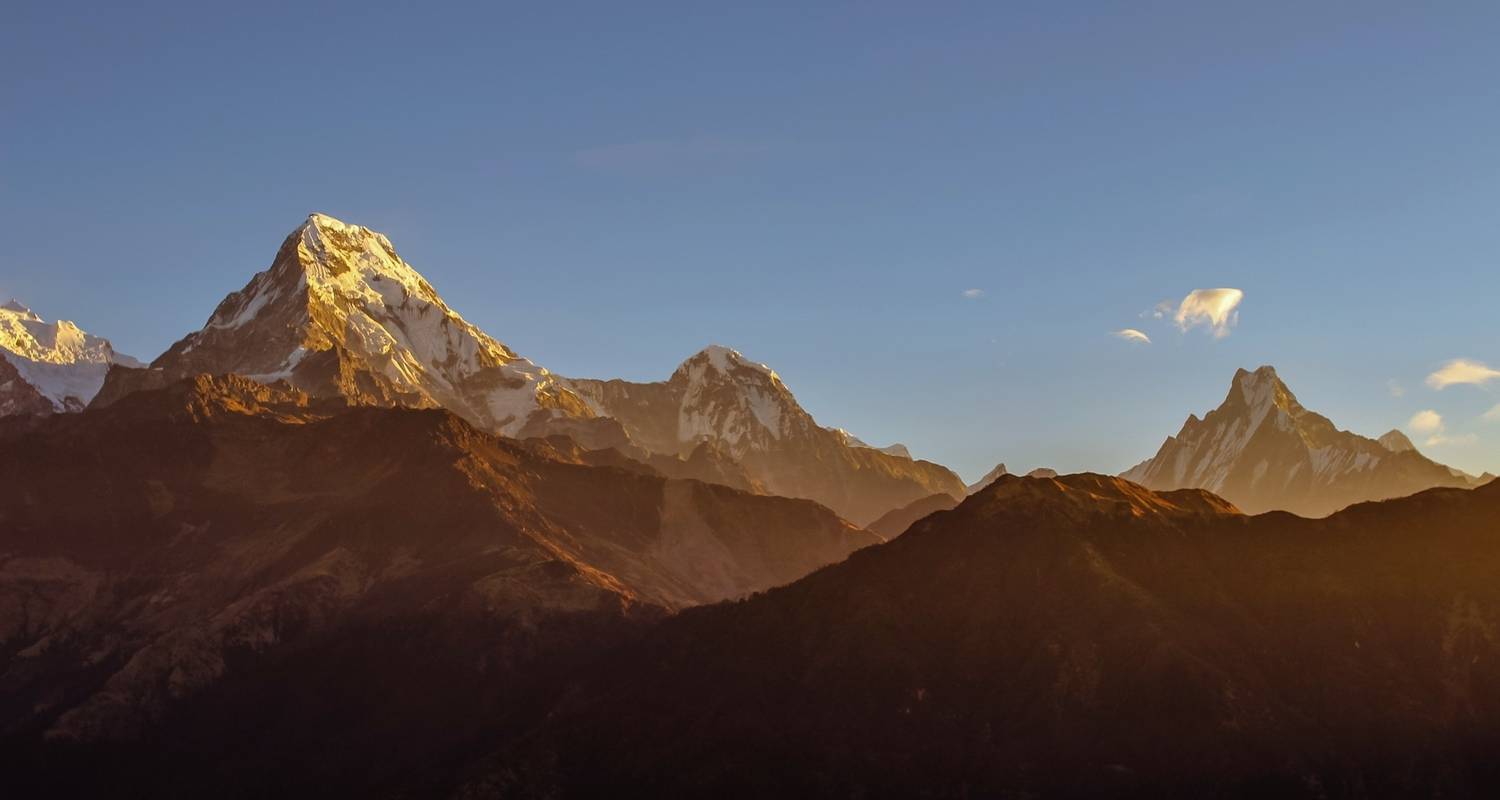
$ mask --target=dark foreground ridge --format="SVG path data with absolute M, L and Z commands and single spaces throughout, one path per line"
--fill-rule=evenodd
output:
M 528 796 L 590 796 L 614 786 L 661 796 L 736 797 L 1291 796 L 1295 797 L 1494 796 L 1500 722 L 1500 488 L 1432 490 L 1410 498 L 1358 506 L 1321 521 L 1279 513 L 1247 518 L 1214 496 L 1193 490 L 1156 494 L 1119 479 L 1076 474 L 1054 480 L 1005 477 L 952 511 L 933 515 L 894 540 L 761 597 L 684 612 L 588 675 L 534 737 L 493 759 L 472 784 Z

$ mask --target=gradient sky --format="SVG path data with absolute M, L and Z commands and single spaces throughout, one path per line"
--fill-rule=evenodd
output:
M 205 321 L 219 300 L 269 263 L 281 239 L 314 209 L 383 231 L 458 311 L 523 354 L 563 375 L 660 379 L 703 344 L 722 342 L 773 366 L 816 418 L 881 444 L 897 440 L 973 479 L 1001 459 L 1014 468 L 1117 471 L 1151 455 L 1188 415 L 1218 405 L 1236 368 L 1273 363 L 1303 403 L 1353 431 L 1375 436 L 1428 409 L 1443 416 L 1442 442 L 1423 451 L 1468 471 L 1500 470 L 1500 422 L 1480 419 L 1500 402 L 1500 381 L 1432 390 L 1423 379 L 1460 356 L 1500 367 L 1500 4 L 1185 3 L 769 4 L 530 4 L 381 8 L 376 4 L 80 4 L 9 2 L 0 21 L 0 294 L 18 296 L 46 318 L 68 318 L 147 360 Z M 1150 317 L 1155 304 L 1212 286 L 1243 289 L 1238 324 L 1222 337 Z M 1154 342 L 1136 345 L 1109 334 L 1129 326 Z

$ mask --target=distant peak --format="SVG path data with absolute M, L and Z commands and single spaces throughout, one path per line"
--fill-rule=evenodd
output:
M 979 480 L 967 487 L 967 494 L 971 495 L 985 488 L 1001 477 L 1005 476 L 1010 474 L 1005 462 L 1001 462 L 994 467 Z
M 1415 446 L 1407 436 L 1399 430 L 1393 429 L 1378 438 L 1377 442 L 1391 452 L 1400 452 L 1415 451 Z

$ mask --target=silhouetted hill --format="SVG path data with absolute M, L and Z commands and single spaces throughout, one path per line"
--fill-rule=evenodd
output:
M 157 390 L 131 393 L 109 406 L 0 427 L 0 744 L 15 775 L 34 758 L 119 753 L 161 788 L 247 786 L 246 780 L 355 788 L 431 771 L 434 761 L 517 725 L 512 720 L 562 687 L 563 675 L 672 609 L 737 596 L 786 583 L 879 539 L 811 502 L 747 494 L 722 486 L 666 478 L 617 454 L 621 467 L 568 462 L 609 456 L 558 450 L 542 440 L 523 444 L 484 433 L 446 410 L 356 408 L 240 378 L 198 376 Z M 83 756 L 89 770 L 57 770 L 79 779 L 120 775 Z
M 895 540 L 755 598 L 684 612 L 599 668 L 555 710 L 538 737 L 479 766 L 470 783 L 523 796 L 591 796 L 601 791 L 683 797 L 1039 797 L 1064 795 L 1377 797 L 1405 796 L 1481 797 L 1500 786 L 1494 757 L 1500 738 L 1500 489 L 1438 489 L 1400 500 L 1360 505 L 1320 521 L 1276 513 L 1248 518 L 1204 491 L 1154 493 L 1119 479 L 1078 474 L 1058 479 L 1003 478 L 951 511 L 928 518 Z

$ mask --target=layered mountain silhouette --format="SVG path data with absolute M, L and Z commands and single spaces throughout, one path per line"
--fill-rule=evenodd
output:
M 1190 416 L 1178 434 L 1166 440 L 1156 455 L 1121 475 L 1153 489 L 1201 488 L 1217 493 L 1248 512 L 1280 509 L 1306 516 L 1323 516 L 1357 502 L 1404 496 L 1432 487 L 1472 487 L 1480 481 L 1425 457 L 1399 432 L 1388 433 L 1378 441 L 1336 428 L 1328 418 L 1303 408 L 1272 367 L 1263 366 L 1253 372 L 1238 370 L 1224 402 L 1204 417 Z
M 889 510 L 937 492 L 960 498 L 965 490 L 959 477 L 941 465 L 911 459 L 900 445 L 882 450 L 870 447 L 842 430 L 821 427 L 799 404 L 774 371 L 726 347 L 712 345 L 683 362 L 667 381 L 654 383 L 570 379 L 567 385 L 584 399 L 595 414 L 620 421 L 632 441 L 657 454 L 683 454 L 707 442 L 719 445 L 771 494 L 813 499 L 856 523 L 869 523 Z
M 1002 478 L 955 509 L 929 517 L 898 538 L 766 595 L 680 614 L 596 668 L 549 715 L 540 732 L 491 758 L 472 787 L 503 787 L 509 797 L 591 796 L 604 791 L 686 797 L 1414 796 L 1481 797 L 1500 786 L 1493 755 L 1500 744 L 1500 485 L 1473 490 L 1438 489 L 1313 520 L 1280 513 L 1249 517 L 1201 489 L 1158 493 L 1116 478 L 1076 474 L 1058 479 Z
M 282 709 L 307 693 L 333 691 L 312 704 L 347 714 L 378 714 L 390 698 L 340 695 L 367 690 L 431 692 L 457 704 L 445 711 L 424 705 L 413 725 L 473 729 L 485 721 L 454 722 L 464 703 L 439 684 L 406 683 L 435 663 L 444 680 L 492 693 L 471 702 L 509 707 L 511 678 L 522 684 L 554 661 L 604 646 L 637 624 L 690 605 L 737 597 L 786 583 L 880 540 L 809 501 L 756 495 L 697 481 L 670 479 L 613 451 L 581 452 L 571 440 L 517 442 L 481 431 L 449 411 L 346 407 L 341 401 L 321 401 L 283 383 L 270 386 L 243 378 L 199 376 L 124 397 L 106 407 L 0 425 L 0 666 L 0 737 L 67 742 L 138 741 L 204 696 L 254 697 Z M 354 659 L 332 676 L 321 658 Z
M 70 321 L 48 322 L 13 298 L 0 306 L 0 416 L 23 414 L 46 414 L 82 410 L 98 392 L 111 365 L 142 366 L 136 359 L 116 352 L 108 340 L 86 333 Z
M 938 493 L 917 500 L 883 515 L 868 526 L 869 530 L 887 539 L 891 539 L 903 533 L 914 523 L 932 514 L 956 507 L 962 501 L 948 494 Z
M 465 320 L 376 232 L 315 213 L 285 240 L 268 269 L 222 301 L 205 324 L 144 366 L 68 322 L 48 323 L 15 301 L 0 307 L 0 794 L 7 796 L 713 797 L 1392 796 L 1491 797 L 1500 792 L 1500 486 L 1427 459 L 1400 430 L 1366 439 L 1302 407 L 1271 367 L 1237 372 L 1225 401 L 1122 477 L 995 468 L 969 487 L 947 469 L 817 422 L 773 370 L 725 346 L 707 346 L 658 383 L 555 376 Z

